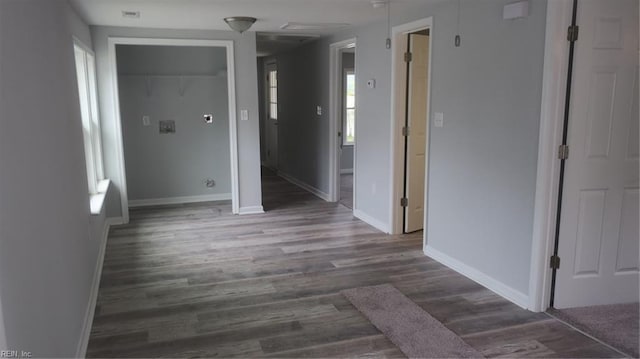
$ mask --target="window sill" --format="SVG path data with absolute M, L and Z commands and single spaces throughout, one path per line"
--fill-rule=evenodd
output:
M 106 179 L 99 182 L 97 187 L 98 193 L 90 195 L 90 211 L 92 216 L 96 216 L 101 214 L 103 210 L 107 192 L 110 186 L 110 179 Z
M 356 144 L 354 143 L 345 143 L 344 142 L 343 147 L 352 147 Z

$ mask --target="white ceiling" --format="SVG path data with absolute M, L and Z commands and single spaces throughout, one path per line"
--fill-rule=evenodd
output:
M 386 18 L 386 8 L 374 9 L 370 0 L 71 0 L 72 4 L 90 25 L 99 25 L 156 28 L 229 30 L 222 18 L 230 16 L 251 16 L 259 19 L 250 30 L 264 32 L 287 32 L 279 27 L 288 22 L 319 23 L 345 23 L 355 26 L 376 20 Z M 405 10 L 414 6 L 436 0 L 392 0 L 392 11 Z M 328 28 L 310 31 L 291 30 L 288 32 L 326 35 L 337 30 Z M 131 11 L 140 11 L 141 15 L 139 19 L 122 18 L 122 10 Z

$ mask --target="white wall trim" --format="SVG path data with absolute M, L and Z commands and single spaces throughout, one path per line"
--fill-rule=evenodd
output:
M 528 309 L 538 312 L 545 310 L 549 307 L 551 283 L 551 271 L 547 262 L 552 254 L 555 236 L 560 164 L 556 156 L 558 147 L 561 143 L 564 111 L 564 106 L 568 61 L 568 47 L 569 43 L 566 38 L 566 29 L 570 25 L 572 5 L 571 0 L 556 0 L 547 2 L 547 10 L 546 31 L 541 112 L 538 151 L 538 159 L 531 256 Z
M 106 218 L 106 221 L 110 227 L 126 224 L 126 223 L 122 217 L 109 217 L 111 218 Z
M 403 142 L 398 140 L 401 136 L 402 124 L 396 118 L 396 110 L 397 104 L 395 91 L 391 90 L 390 141 L 390 185 L 390 202 L 389 222 L 388 226 L 391 234 L 398 234 L 402 233 L 403 226 L 402 221 L 402 213 L 403 209 L 400 205 L 400 201 L 402 194 L 404 175 L 402 167 L 404 152 Z M 429 112 L 427 122 L 427 146 L 425 156 L 425 167 L 426 171 L 425 182 L 425 213 L 424 224 L 426 229 L 428 221 L 428 203 L 429 159 L 430 135 L 430 121 L 432 110 L 431 106 L 432 90 L 431 86 L 432 80 L 431 76 L 433 59 L 433 33 L 434 29 L 432 16 L 412 22 L 392 27 L 391 72 L 391 88 L 394 89 L 396 82 L 399 78 L 396 72 L 396 58 L 395 54 L 398 50 L 395 39 L 397 35 L 426 29 L 430 29 L 428 76 L 428 90 L 427 107 Z M 424 240 L 425 246 L 427 241 L 427 231 L 424 231 Z
M 377 229 L 383 232 L 388 234 L 390 232 L 387 224 L 383 222 L 376 219 L 362 211 L 354 208 L 353 213 L 354 217 L 355 217 L 359 219 Z
M 76 352 L 76 358 L 82 358 L 86 357 L 86 354 L 91 332 L 99 289 L 107 242 L 110 228 L 113 224 L 123 220 L 120 218 L 116 219 L 106 218 L 104 224 L 102 233 L 100 240 L 98 256 L 92 281 L 92 284 L 89 295 L 89 299 L 85 313 L 82 329 Z
M 239 210 L 239 215 L 244 215 L 259 214 L 263 214 L 265 213 L 263 207 L 264 206 L 254 206 L 250 207 L 241 207 Z
M 329 192 L 327 201 L 336 202 L 339 200 L 340 176 L 340 158 L 339 144 L 342 139 L 338 139 L 338 132 L 342 130 L 338 123 L 342 115 L 341 102 L 341 91 L 337 90 L 339 85 L 342 81 L 342 60 L 339 50 L 356 47 L 357 38 L 351 38 L 330 44 L 329 52 L 330 76 L 330 84 L 329 82 L 330 96 L 329 113 L 330 117 L 329 140 Z M 355 209 L 356 204 L 355 177 L 354 173 L 354 195 L 353 204 Z M 354 170 L 356 167 L 356 143 L 354 143 Z M 356 118 L 356 137 L 357 135 L 357 124 L 358 122 Z M 358 77 L 356 68 L 356 84 Z
M 354 169 L 352 168 L 350 169 L 342 169 L 340 170 L 340 174 L 352 174 L 354 173 Z
M 148 206 L 164 205 L 179 204 L 189 203 L 208 202 L 215 201 L 232 200 L 232 193 L 224 193 L 222 194 L 213 194 L 209 195 L 189 196 L 178 197 L 162 198 L 146 199 L 138 200 L 129 200 L 129 208 L 143 207 Z
M 291 183 L 307 191 L 328 202 L 332 202 L 330 195 L 292 176 L 282 172 L 283 171 L 278 171 L 278 176 Z
M 115 37 L 108 37 L 108 56 L 111 74 L 114 102 L 116 149 L 119 171 L 118 176 L 120 188 L 122 216 L 126 224 L 129 220 L 129 209 L 122 129 L 122 122 L 120 114 L 120 108 L 116 50 L 116 45 L 147 45 L 180 46 L 221 47 L 226 48 L 227 62 L 227 76 L 228 86 L 230 153 L 231 173 L 232 212 L 236 215 L 239 211 L 238 154 L 235 77 L 234 42 L 230 40 L 171 39 L 165 38 Z
M 424 251 L 425 255 L 435 260 L 483 286 L 508 300 L 521 307 L 526 309 L 528 304 L 529 299 L 527 295 L 489 276 L 466 264 L 439 251 L 430 246 L 425 246 Z

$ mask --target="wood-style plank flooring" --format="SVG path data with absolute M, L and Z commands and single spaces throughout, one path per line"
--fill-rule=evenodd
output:
M 353 217 L 351 211 L 339 204 L 325 202 L 273 175 L 264 175 L 263 180 L 264 204 L 268 212 L 264 215 L 236 216 L 230 214 L 230 203 L 211 203 L 132 210 L 130 224 L 112 229 L 108 241 L 97 306 L 88 351 L 90 357 L 401 357 L 402 353 L 339 293 L 341 289 L 390 283 L 488 357 L 616 357 L 620 355 L 544 314 L 523 310 L 475 283 L 423 255 L 421 233 L 403 236 L 387 236 Z

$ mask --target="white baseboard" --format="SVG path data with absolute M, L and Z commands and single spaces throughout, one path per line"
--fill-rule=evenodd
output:
M 521 307 L 527 309 L 529 299 L 527 295 L 489 276 L 466 264 L 443 253 L 427 245 L 424 249 L 424 253 L 429 257 L 452 269 L 457 272 L 478 283 L 490 290 Z
M 253 206 L 251 207 L 241 207 L 238 214 L 241 215 L 257 214 L 261 214 L 265 213 L 263 207 L 264 206 Z
M 349 169 L 342 169 L 340 170 L 340 174 L 353 174 L 353 168 Z
M 307 191 L 328 202 L 331 202 L 330 195 L 310 185 L 295 178 L 280 171 L 278 171 L 278 176 L 295 185 Z
M 196 196 L 188 196 L 180 197 L 160 198 L 153 199 L 135 200 L 129 200 L 129 207 L 132 208 L 148 206 L 164 205 L 179 204 L 188 203 L 207 202 L 214 201 L 231 200 L 233 196 L 229 193 L 225 193 L 221 194 L 204 195 Z
M 389 227 L 387 224 L 380 221 L 374 218 L 360 210 L 354 208 L 353 213 L 354 217 L 355 217 L 385 233 L 390 233 Z
M 79 342 L 76 353 L 76 358 L 85 358 L 90 337 L 95 310 L 99 289 L 105 254 L 107 241 L 111 225 L 116 223 L 121 224 L 123 223 L 122 218 L 107 218 L 105 221 L 102 235 L 100 239 L 99 250 L 96 265 L 93 276 L 91 289 L 89 295 L 89 301 L 85 313 L 85 317 Z
M 110 227 L 114 226 L 121 225 L 125 224 L 123 217 L 109 217 L 111 218 L 106 218 L 106 224 Z

